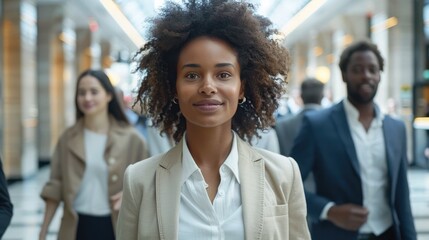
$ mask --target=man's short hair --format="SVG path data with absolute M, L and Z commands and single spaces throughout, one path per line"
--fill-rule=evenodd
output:
M 301 97 L 303 101 L 304 104 L 318 104 L 320 105 L 322 100 L 324 96 L 324 84 L 319 80 L 315 78 L 307 78 L 302 82 L 301 87 Z

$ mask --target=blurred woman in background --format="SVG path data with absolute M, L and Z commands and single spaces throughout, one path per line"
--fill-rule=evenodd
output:
M 44 218 L 39 237 L 40 240 L 45 240 L 49 226 L 60 203 L 64 202 L 64 211 L 58 236 L 60 240 L 114 239 L 114 228 L 122 198 L 122 182 L 124 171 L 128 165 L 148 157 L 144 141 L 127 120 L 120 106 L 111 83 L 107 75 L 102 70 L 87 70 L 78 77 L 75 98 L 77 114 L 77 122 L 63 133 L 58 142 L 51 160 L 51 171 L 50 178 L 42 190 L 41 196 L 46 203 Z

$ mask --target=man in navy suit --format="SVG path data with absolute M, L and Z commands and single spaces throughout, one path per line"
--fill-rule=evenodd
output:
M 312 219 L 311 231 L 313 240 L 331 239 L 352 240 L 382 239 L 397 240 L 416 240 L 416 234 L 410 204 L 407 176 L 406 131 L 403 123 L 388 116 L 383 115 L 373 100 L 380 81 L 380 72 L 383 71 L 384 61 L 376 45 L 366 41 L 360 41 L 343 50 L 339 64 L 344 82 L 347 88 L 347 98 L 330 108 L 305 114 L 300 132 L 295 140 L 291 155 L 298 162 L 304 181 L 311 171 L 315 178 L 316 192 L 306 192 L 308 213 Z

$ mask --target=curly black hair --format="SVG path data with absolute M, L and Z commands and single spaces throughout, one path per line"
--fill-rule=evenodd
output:
M 285 91 L 290 62 L 289 53 L 276 39 L 278 32 L 272 26 L 270 20 L 255 13 L 255 9 L 252 4 L 240 1 L 216 0 L 188 0 L 181 4 L 169 2 L 162 8 L 157 16 L 149 21 L 150 25 L 148 41 L 139 51 L 135 58 L 138 62 L 137 71 L 143 74 L 136 102 L 140 104 L 145 114 L 152 119 L 154 126 L 160 128 L 161 132 L 173 137 L 176 142 L 181 139 L 186 128 L 186 120 L 180 113 L 179 105 L 172 102 L 176 94 L 176 81 L 178 57 L 182 49 L 187 43 L 200 36 L 207 36 L 220 39 L 231 45 L 238 52 L 238 61 L 241 69 L 240 76 L 244 89 L 247 101 L 240 105 L 232 120 L 232 129 L 243 139 L 250 141 L 253 136 L 258 136 L 257 129 L 266 129 L 274 124 L 273 112 L 278 108 L 278 101 Z

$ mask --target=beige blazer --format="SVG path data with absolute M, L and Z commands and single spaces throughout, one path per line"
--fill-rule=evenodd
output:
M 50 178 L 42 190 L 41 197 L 45 199 L 50 199 L 56 201 L 62 201 L 64 204 L 64 210 L 59 232 L 58 239 L 65 240 L 75 240 L 78 218 L 76 213 L 73 208 L 73 203 L 80 186 L 81 181 L 85 170 L 85 156 L 83 136 L 84 128 L 83 119 L 79 119 L 77 123 L 65 131 L 60 138 L 54 152 L 51 161 L 51 171 Z M 148 157 L 148 153 L 144 141 L 132 126 L 122 126 L 111 116 L 109 120 L 110 128 L 108 134 L 104 156 L 107 164 L 109 173 L 108 184 L 109 197 L 121 191 L 123 184 L 123 177 L 126 167 L 131 164 Z M 112 210 L 112 221 L 115 227 L 117 219 L 118 212 Z
M 239 167 L 245 234 L 247 240 L 271 239 L 288 240 L 310 239 L 306 218 L 306 205 L 300 172 L 296 163 L 292 158 L 288 158 L 265 150 L 254 148 L 242 140 L 238 138 Z M 155 239 L 171 240 L 178 239 L 178 230 L 182 164 L 182 141 L 168 152 L 129 166 L 125 174 L 123 198 L 117 226 L 117 240 Z

